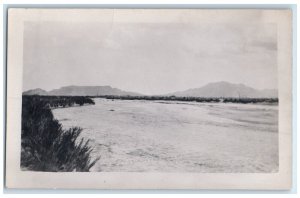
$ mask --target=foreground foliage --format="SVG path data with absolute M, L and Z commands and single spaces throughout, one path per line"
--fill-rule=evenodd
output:
M 45 171 L 57 172 L 58 171 L 88 171 L 99 159 L 92 160 L 90 155 L 92 150 L 85 139 L 77 140 L 82 130 L 81 128 L 75 127 L 66 130 L 62 129 L 62 125 L 55 119 L 51 111 L 50 107 L 57 107 L 71 104 L 84 101 L 82 105 L 86 102 L 92 104 L 90 99 L 86 97 L 65 97 L 33 96 L 23 96 L 22 109 L 21 158 L 21 167 L 26 170 Z

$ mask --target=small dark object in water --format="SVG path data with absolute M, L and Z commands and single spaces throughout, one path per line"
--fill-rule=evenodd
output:
M 110 111 L 116 111 L 114 109 L 110 109 Z

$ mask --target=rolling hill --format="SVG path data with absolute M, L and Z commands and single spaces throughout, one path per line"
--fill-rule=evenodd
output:
M 38 89 L 33 89 L 23 92 L 23 95 L 48 95 L 47 91 L 43 90 L 44 89 L 36 88 Z

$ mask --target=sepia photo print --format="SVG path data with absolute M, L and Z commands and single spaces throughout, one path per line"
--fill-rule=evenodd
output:
M 289 114 L 290 108 L 290 32 L 290 12 L 286 10 L 255 10 L 147 9 L 112 9 L 70 10 L 17 9 L 11 10 L 9 31 L 9 44 L 15 44 L 22 48 L 18 57 L 19 63 L 9 62 L 21 71 L 15 73 L 20 81 L 11 96 L 19 99 L 14 102 L 18 105 L 19 125 L 16 142 L 15 158 L 20 174 L 38 174 L 52 177 L 53 172 L 69 175 L 79 172 L 88 176 L 93 172 L 99 175 L 99 179 L 113 175 L 151 175 L 149 182 L 154 182 L 156 177 L 162 182 L 165 174 L 174 176 L 180 174 L 201 179 L 201 175 L 230 175 L 254 179 L 254 175 L 270 177 L 284 177 L 281 183 L 266 188 L 284 188 L 289 185 L 290 161 L 289 145 L 290 138 L 289 117 L 281 117 Z M 203 188 L 191 179 L 187 179 L 182 188 Z M 169 188 L 178 188 L 179 184 L 173 185 L 171 179 Z M 144 188 L 156 186 L 146 182 Z M 249 188 L 261 188 L 258 186 L 248 185 Z M 127 187 L 139 187 L 136 183 Z M 158 188 L 169 187 L 157 184 Z M 239 188 L 238 184 L 228 188 Z M 241 182 L 241 188 L 248 187 Z M 262 183 L 271 179 L 261 179 Z M 214 188 L 223 188 L 217 184 Z M 15 31 L 21 29 L 20 35 Z

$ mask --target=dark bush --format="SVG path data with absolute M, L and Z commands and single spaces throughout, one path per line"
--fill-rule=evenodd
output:
M 99 160 L 98 158 L 92 161 L 90 154 L 92 150 L 88 143 L 90 141 L 84 141 L 84 139 L 78 140 L 78 138 L 82 130 L 81 128 L 75 127 L 63 131 L 61 124 L 53 117 L 48 100 L 42 97 L 36 96 L 23 96 L 22 109 L 22 131 L 21 135 L 22 139 L 21 144 L 21 167 L 24 169 L 38 171 L 49 171 L 53 172 L 62 171 L 87 171 Z M 51 105 L 55 106 L 56 102 Z

